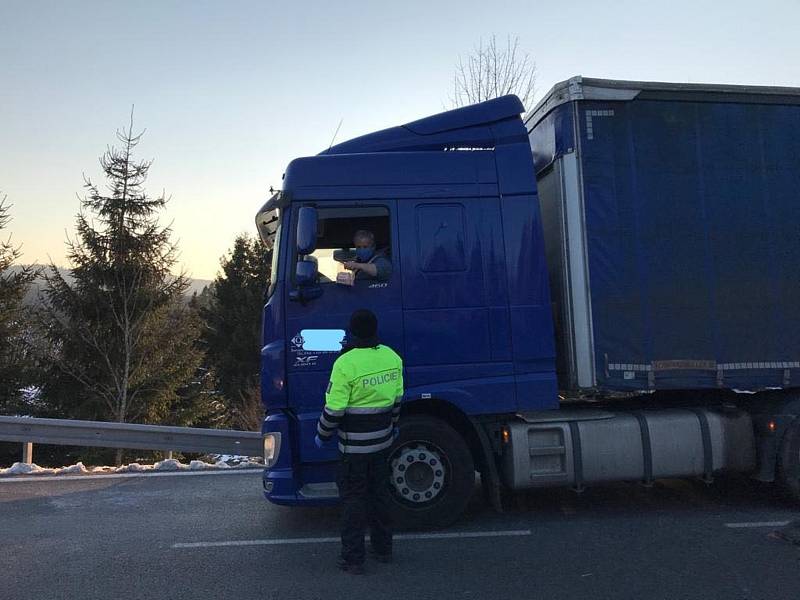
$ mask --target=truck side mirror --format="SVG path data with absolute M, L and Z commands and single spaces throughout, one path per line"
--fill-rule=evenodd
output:
M 317 212 L 316 208 L 308 206 L 300 207 L 298 212 L 297 233 L 296 237 L 297 241 L 297 254 L 304 255 L 312 254 L 316 249 L 317 228 L 318 228 Z
M 296 270 L 296 284 L 300 287 L 307 287 L 317 283 L 317 279 L 318 269 L 316 261 L 304 259 L 297 261 Z
M 302 259 L 297 262 L 295 280 L 297 287 L 289 293 L 290 300 L 297 301 L 304 303 L 319 298 L 323 292 L 322 288 L 317 281 L 318 275 L 317 261 L 310 259 Z

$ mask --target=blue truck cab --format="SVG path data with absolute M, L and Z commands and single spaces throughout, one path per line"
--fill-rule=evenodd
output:
M 447 524 L 461 514 L 473 490 L 478 469 L 489 498 L 497 507 L 501 484 L 514 489 L 612 481 L 677 476 L 706 476 L 725 469 L 758 472 L 763 479 L 774 479 L 785 432 L 794 436 L 794 395 L 783 395 L 769 402 L 733 401 L 726 393 L 735 386 L 792 389 L 797 383 L 798 339 L 776 349 L 761 343 L 769 362 L 728 337 L 714 345 L 696 329 L 696 309 L 719 310 L 705 284 L 699 300 L 666 302 L 664 296 L 697 273 L 671 266 L 659 272 L 668 285 L 654 292 L 645 261 L 660 265 L 659 247 L 682 232 L 665 227 L 661 243 L 645 238 L 660 227 L 635 207 L 661 211 L 653 218 L 688 227 L 679 261 L 714 269 L 705 253 L 717 250 L 696 240 L 710 229 L 689 224 L 679 201 L 660 209 L 671 185 L 686 195 L 699 186 L 685 174 L 704 167 L 679 161 L 661 171 L 637 161 L 633 133 L 639 124 L 668 141 L 689 127 L 697 135 L 697 104 L 760 102 L 788 103 L 791 118 L 797 115 L 798 96 L 788 92 L 746 99 L 743 94 L 720 97 L 724 90 L 666 88 L 648 98 L 647 84 L 574 79 L 557 86 L 524 121 L 521 101 L 510 95 L 345 141 L 315 156 L 293 160 L 286 169 L 282 189 L 268 200 L 255 219 L 261 236 L 274 254 L 263 319 L 262 398 L 266 408 L 264 494 L 270 502 L 288 505 L 316 505 L 336 502 L 336 450 L 316 448 L 313 439 L 331 368 L 346 339 L 349 315 L 363 307 L 378 315 L 380 339 L 404 358 L 405 391 L 399 437 L 392 450 L 392 493 L 396 520 L 403 526 Z M 391 274 L 384 279 L 357 278 L 351 286 L 336 282 L 358 229 L 373 232 L 378 251 L 391 262 Z M 799 285 L 779 266 L 769 272 L 794 299 Z M 786 303 L 763 298 L 749 308 L 759 313 Z M 695 390 L 691 404 L 661 392 Z M 780 251 L 797 252 L 796 236 L 778 245 Z M 628 401 L 623 411 L 602 402 L 617 398 Z M 716 321 L 735 328 L 736 318 L 723 315 Z M 719 227 L 722 212 L 709 219 L 708 228 Z M 782 327 L 797 327 L 796 309 Z M 705 194 L 722 180 L 702 182 Z M 655 185 L 662 196 L 642 198 Z M 797 167 L 800 155 L 782 159 Z

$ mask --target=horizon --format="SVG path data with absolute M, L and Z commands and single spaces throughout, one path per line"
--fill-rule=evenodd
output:
M 64 250 L 67 236 L 73 236 L 84 173 L 102 186 L 97 161 L 135 106 L 134 130 L 147 130 L 135 157 L 155 160 L 145 188 L 153 197 L 164 191 L 171 200 L 160 216 L 162 224 L 172 223 L 181 267 L 194 279 L 212 280 L 219 271 L 219 262 L 240 232 L 255 235 L 254 217 L 272 186 L 279 188 L 284 167 L 295 157 L 315 154 L 337 142 L 446 110 L 455 66 L 482 38 L 518 36 L 521 48 L 537 63 L 537 101 L 556 83 L 577 75 L 611 79 L 800 87 L 800 42 L 785 25 L 800 20 L 800 3 L 786 1 L 754 5 L 740 0 L 698 11 L 698 3 L 681 0 L 659 6 L 622 1 L 609 11 L 585 0 L 565 6 L 536 6 L 517 0 L 490 6 L 475 1 L 432 5 L 415 0 L 399 8 L 360 2 L 329 4 L 314 1 L 299 6 L 276 6 L 253 2 L 224 3 L 176 1 L 110 4 L 94 0 L 67 4 L 54 1 L 0 5 L 0 68 L 5 92 L 0 99 L 0 191 L 13 207 L 8 230 L 24 252 L 19 262 L 40 264 L 52 261 L 68 268 Z M 113 53 L 97 50 L 111 47 L 122 49 Z

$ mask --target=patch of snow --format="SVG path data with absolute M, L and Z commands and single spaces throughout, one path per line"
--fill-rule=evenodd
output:
M 4 469 L 0 469 L 0 475 L 14 475 L 37 474 L 51 474 L 55 473 L 55 469 L 44 468 L 37 465 L 18 462 L 15 462 L 10 468 Z
M 111 473 L 134 473 L 174 471 L 192 471 L 220 469 L 218 470 L 253 468 L 263 468 L 263 463 L 250 460 L 245 457 L 234 465 L 218 459 L 215 463 L 206 462 L 199 460 L 193 460 L 187 465 L 175 459 L 167 459 L 151 465 L 145 465 L 135 462 L 120 467 L 106 466 L 96 466 L 87 468 L 81 461 L 73 465 L 59 468 L 45 468 L 37 465 L 17 462 L 8 468 L 0 468 L 0 476 L 23 475 L 46 475 L 95 474 L 99 476 Z
M 23 403 L 28 404 L 35 404 L 41 397 L 41 388 L 34 386 L 30 386 L 21 389 L 20 391 L 22 394 L 22 399 Z
M 70 466 L 59 468 L 49 468 L 41 467 L 35 464 L 30 464 L 17 462 L 12 465 L 12 467 L 4 469 L 0 468 L 0 475 L 37 475 L 54 474 L 58 475 L 63 474 L 83 474 L 93 472 L 88 469 L 80 462 Z
M 82 462 L 79 462 L 73 465 L 56 470 L 56 474 L 84 474 L 89 472 Z
M 263 457 L 250 457 L 241 455 L 219 454 L 210 454 L 206 457 L 217 463 L 223 462 L 229 465 L 237 466 L 242 463 L 247 463 L 251 464 L 258 463 L 263 463 Z M 258 466 L 263 466 L 263 464 L 259 464 Z
M 227 462 L 243 458 L 245 458 L 237 455 L 220 454 L 218 455 L 216 454 L 212 454 L 211 457 L 217 461 Z
M 182 465 L 177 459 L 166 459 L 155 463 L 152 468 L 156 471 L 175 471 L 183 469 L 188 468 L 186 465 Z
M 153 468 L 150 466 L 145 466 L 135 462 L 127 465 L 120 466 L 115 468 L 114 472 L 118 473 L 135 472 L 140 472 L 148 470 L 148 468 Z

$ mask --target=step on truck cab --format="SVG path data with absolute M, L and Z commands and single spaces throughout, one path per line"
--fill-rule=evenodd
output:
M 462 513 L 473 491 L 477 469 L 488 498 L 498 507 L 501 487 L 583 486 L 615 480 L 651 481 L 660 477 L 711 477 L 721 470 L 743 471 L 765 481 L 777 480 L 799 495 L 800 445 L 800 286 L 796 266 L 800 260 L 800 89 L 660 84 L 574 78 L 557 86 L 523 119 L 523 106 L 515 96 L 503 97 L 356 138 L 288 164 L 281 191 L 271 197 L 256 216 L 260 236 L 274 251 L 263 321 L 262 396 L 266 408 L 264 493 L 270 501 L 291 506 L 335 503 L 336 449 L 318 449 L 313 440 L 331 368 L 344 342 L 349 315 L 364 307 L 377 314 L 381 340 L 404 357 L 406 387 L 398 437 L 391 451 L 391 488 L 396 520 L 402 526 L 447 525 Z M 372 231 L 378 251 L 391 263 L 391 273 L 379 279 L 357 278 L 350 286 L 337 283 L 342 261 L 352 255 L 355 231 Z

